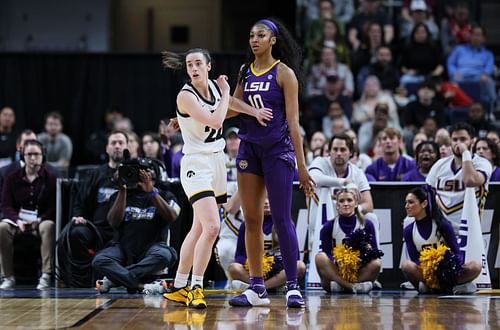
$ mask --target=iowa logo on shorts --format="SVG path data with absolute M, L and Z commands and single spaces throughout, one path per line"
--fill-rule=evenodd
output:
M 190 178 L 194 176 L 195 174 L 195 172 L 191 170 L 189 170 L 186 175 L 189 179 Z
M 245 170 L 248 166 L 248 162 L 245 160 L 240 160 L 238 164 L 238 166 L 241 170 Z

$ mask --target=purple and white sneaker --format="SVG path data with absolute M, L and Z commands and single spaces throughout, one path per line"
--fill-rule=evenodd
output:
M 304 308 L 305 306 L 305 302 L 298 287 L 293 289 L 287 290 L 286 296 L 287 302 L 287 307 L 292 308 Z
M 271 304 L 267 294 L 265 287 L 259 288 L 253 286 L 249 286 L 243 293 L 232 298 L 228 303 L 232 306 L 261 306 Z

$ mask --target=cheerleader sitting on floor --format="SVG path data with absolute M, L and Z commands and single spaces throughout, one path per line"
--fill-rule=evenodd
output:
M 464 264 L 462 259 L 457 240 L 450 222 L 444 219 L 438 207 L 435 203 L 435 198 L 431 189 L 418 187 L 411 190 L 407 195 L 405 201 L 405 208 L 408 216 L 416 219 L 409 223 L 404 229 L 403 235 L 410 260 L 406 260 L 401 267 L 405 276 L 420 293 L 439 292 L 451 292 L 457 294 L 471 294 L 477 290 L 476 286 L 472 281 L 481 273 L 481 264 L 475 260 Z
M 373 287 L 373 283 L 377 278 L 380 272 L 382 251 L 378 250 L 378 243 L 376 239 L 376 228 L 370 220 L 364 218 L 357 208 L 359 203 L 359 192 L 355 184 L 349 184 L 336 194 L 338 216 L 323 225 L 320 235 L 322 252 L 318 253 L 315 258 L 316 265 L 321 281 L 322 287 L 329 292 L 341 292 L 368 293 Z
M 273 222 L 270 210 L 268 198 L 266 198 L 264 206 L 264 219 L 263 223 L 264 243 L 264 247 L 265 253 L 262 260 L 264 277 L 264 284 L 267 289 L 275 289 L 285 285 L 286 279 L 281 254 L 278 247 L 277 236 L 274 232 L 273 227 Z M 249 285 L 250 281 L 250 277 L 247 260 L 245 245 L 245 223 L 243 222 L 239 228 L 236 252 L 235 255 L 235 262 L 229 266 L 229 272 L 232 279 L 232 289 L 246 289 Z M 306 269 L 305 264 L 298 259 L 297 263 L 299 279 L 303 277 Z

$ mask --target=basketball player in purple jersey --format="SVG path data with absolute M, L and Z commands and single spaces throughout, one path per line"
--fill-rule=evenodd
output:
M 267 189 L 274 226 L 278 236 L 286 275 L 287 306 L 299 308 L 305 306 L 297 282 L 297 263 L 299 252 L 295 229 L 291 215 L 292 191 L 296 157 L 300 184 L 306 194 L 310 194 L 314 186 L 314 182 L 309 175 L 306 166 L 300 138 L 299 127 L 298 91 L 299 85 L 297 77 L 300 66 L 300 52 L 299 47 L 285 27 L 275 20 L 264 19 L 257 22 L 251 29 L 249 39 L 251 51 L 249 61 L 242 66 L 234 96 L 241 99 L 257 108 L 267 107 L 273 109 L 273 117 L 264 128 L 248 115 L 240 115 L 240 129 L 239 134 L 241 141 L 236 163 L 238 171 L 238 185 L 246 226 L 246 246 L 250 275 L 250 287 L 241 294 L 232 298 L 229 303 L 234 306 L 254 306 L 270 304 L 264 284 L 262 269 L 263 243 L 262 228 L 264 205 Z

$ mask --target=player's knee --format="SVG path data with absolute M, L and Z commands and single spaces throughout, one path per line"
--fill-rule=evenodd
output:
M 220 228 L 220 222 L 218 221 L 212 221 L 203 226 L 203 235 L 207 237 L 210 241 L 215 241 L 217 238 L 219 234 Z
M 228 269 L 229 273 L 233 279 L 235 279 L 239 278 L 239 276 L 243 268 L 241 264 L 237 263 L 231 263 Z
M 480 262 L 476 261 L 471 261 L 470 264 L 471 272 L 476 276 L 477 276 L 481 273 L 482 269 L 482 266 Z
M 249 232 L 256 232 L 260 233 L 262 230 L 262 222 L 257 219 L 251 219 L 247 217 L 245 217 L 245 230 Z
M 414 263 L 412 261 L 406 260 L 402 263 L 401 269 L 404 273 L 408 273 L 412 271 L 414 268 Z
M 330 261 L 328 257 L 324 252 L 319 252 L 315 257 L 315 262 L 317 267 L 319 267 L 323 268 L 326 263 Z

